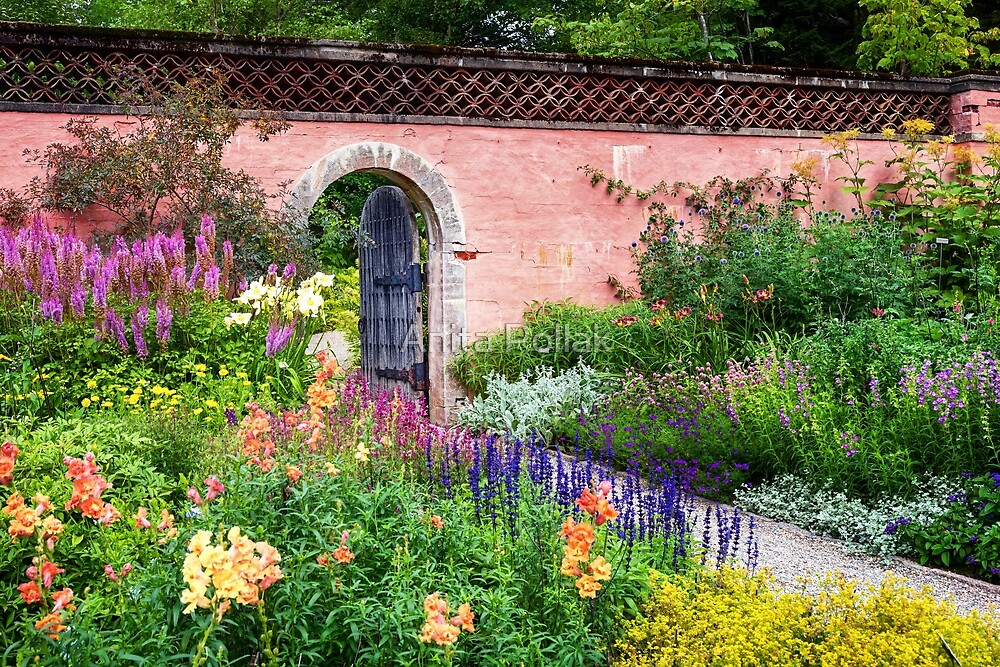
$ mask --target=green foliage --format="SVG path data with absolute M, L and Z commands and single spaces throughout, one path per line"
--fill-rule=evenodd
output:
M 379 175 L 362 172 L 354 172 L 339 179 L 326 188 L 310 212 L 309 223 L 312 235 L 320 240 L 315 245 L 315 254 L 323 267 L 335 269 L 344 269 L 357 266 L 359 245 L 371 239 L 359 239 L 360 220 L 364 205 L 371 193 L 380 186 L 392 184 L 389 180 Z
M 955 480 L 941 477 L 924 477 L 916 481 L 911 497 L 884 497 L 873 500 L 865 500 L 849 495 L 829 482 L 821 484 L 793 475 L 781 475 L 772 480 L 736 490 L 736 503 L 742 509 L 780 521 L 790 523 L 815 533 L 847 541 L 868 553 L 884 557 L 914 554 L 912 546 L 902 539 L 903 535 L 890 526 L 903 515 L 916 526 L 928 526 L 944 515 L 951 504 L 948 498 L 959 492 L 961 487 Z
M 965 480 L 964 491 L 950 495 L 947 509 L 930 523 L 914 521 L 910 514 L 902 514 L 894 527 L 912 544 L 921 563 L 957 568 L 994 581 L 1000 580 L 1000 471 Z
M 568 370 L 582 363 L 600 374 L 622 376 L 630 367 L 652 372 L 665 370 L 670 364 L 690 361 L 723 363 L 729 354 L 729 340 L 719 322 L 705 318 L 707 311 L 673 314 L 637 301 L 603 309 L 562 302 L 538 304 L 525 313 L 524 327 L 494 334 L 469 345 L 452 360 L 451 373 L 477 396 L 486 390 L 487 378 L 494 375 L 513 381 L 540 367 L 548 367 L 557 372 Z
M 981 33 L 978 19 L 965 15 L 971 0 L 860 0 L 860 5 L 871 12 L 862 32 L 864 40 L 858 47 L 858 66 L 868 71 L 880 69 L 894 71 L 906 76 L 938 76 L 969 67 L 970 63 L 985 67 L 997 65 L 997 58 L 984 43 L 999 38 L 1000 32 Z
M 757 0 L 647 0 L 642 2 L 606 3 L 597 15 L 579 19 L 553 15 L 535 19 L 535 29 L 542 31 L 553 31 L 564 36 L 577 52 L 605 56 L 620 56 L 668 59 L 753 62 L 753 44 L 764 41 L 773 31 L 767 27 L 751 28 L 751 17 L 757 14 Z M 769 41 L 765 44 L 772 49 L 782 48 L 775 42 Z
M 506 433 L 523 440 L 535 434 L 549 440 L 558 421 L 590 410 L 600 397 L 600 380 L 590 368 L 582 364 L 554 376 L 552 369 L 538 368 L 523 375 L 516 382 L 509 382 L 504 377 L 493 375 L 487 378 L 485 396 L 462 409 L 458 416 L 458 423 L 478 432 Z

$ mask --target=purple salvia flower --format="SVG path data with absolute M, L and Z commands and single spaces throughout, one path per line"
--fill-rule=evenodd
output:
M 226 240 L 223 244 L 223 255 L 222 270 L 221 285 L 228 293 L 231 274 L 234 266 L 233 248 L 230 241 Z
M 200 235 L 195 237 L 195 250 L 197 263 L 205 266 L 209 266 L 214 263 L 212 257 L 209 252 L 207 241 L 203 236 Z
M 214 257 L 216 245 L 216 228 L 213 217 L 208 215 L 203 215 L 201 221 L 200 232 L 205 241 L 207 248 L 207 254 L 211 259 L 211 263 L 214 264 Z

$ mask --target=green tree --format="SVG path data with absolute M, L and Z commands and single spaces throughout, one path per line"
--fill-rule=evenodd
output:
M 938 76 L 966 68 L 973 64 L 984 66 L 996 65 L 1000 59 L 990 51 L 986 43 L 998 37 L 996 30 L 982 32 L 977 17 L 965 15 L 971 0 L 860 0 L 861 6 L 871 11 L 863 30 L 864 41 L 858 47 L 858 66 L 866 70 L 887 70 L 910 76 Z
M 783 50 L 773 50 L 765 47 L 758 49 L 758 61 L 767 64 L 800 67 L 836 69 L 854 69 L 857 60 L 856 51 L 861 39 L 861 29 L 867 16 L 856 0 L 759 0 L 760 24 L 773 27 L 772 39 L 784 46 Z
M 596 55 L 693 60 L 754 62 L 754 44 L 764 41 L 772 32 L 770 28 L 752 27 L 757 20 L 757 0 L 644 0 L 637 2 L 626 1 L 602 3 L 603 12 L 595 16 L 570 19 L 560 15 L 549 15 L 535 20 L 537 30 L 561 32 L 575 51 Z M 775 41 L 765 42 L 770 48 L 781 48 Z

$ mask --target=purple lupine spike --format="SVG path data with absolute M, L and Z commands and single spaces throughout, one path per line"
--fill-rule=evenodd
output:
M 247 290 L 249 286 L 246 277 L 241 277 L 237 287 L 237 291 L 240 295 Z
M 195 289 L 199 277 L 201 276 L 202 268 L 200 260 L 196 260 L 190 276 L 186 284 L 186 291 L 191 293 Z
M 213 265 L 205 272 L 203 286 L 203 296 L 206 302 L 210 302 L 216 300 L 219 296 L 219 288 L 220 270 L 217 265 Z
M 113 336 L 124 354 L 130 354 L 129 344 L 125 332 L 125 327 L 123 319 L 115 313 L 114 308 L 109 308 L 106 313 L 105 320 L 105 330 Z
M 147 358 L 149 354 L 148 347 L 144 337 L 144 331 L 148 322 L 148 307 L 142 302 L 131 317 L 131 329 L 137 357 L 141 359 Z
M 84 316 L 86 304 L 87 290 L 80 282 L 76 282 L 71 289 L 70 304 L 75 318 L 80 319 Z
M 281 275 L 282 283 L 284 283 L 293 279 L 296 273 L 296 268 L 294 263 L 288 263 L 285 267 Z
M 213 263 L 209 251 L 206 239 L 203 236 L 199 235 L 195 237 L 195 245 L 196 261 L 203 266 L 209 266 Z
M 207 254 L 214 259 L 216 244 L 216 228 L 213 217 L 209 215 L 204 215 L 201 217 L 200 234 L 204 238 L 207 248 Z
M 278 321 L 272 321 L 265 339 L 265 357 L 272 358 L 282 351 L 289 343 L 294 332 L 294 326 L 290 325 L 279 326 Z
M 173 313 L 166 299 L 160 298 L 156 303 L 155 307 L 156 319 L 156 337 L 161 349 L 166 350 L 168 345 Z
M 101 314 L 107 306 L 107 295 L 108 281 L 104 271 L 100 271 L 95 277 L 92 284 L 94 306 Z
M 63 319 L 63 307 L 61 301 L 55 297 L 49 297 L 41 301 L 40 308 L 42 317 L 51 321 L 59 325 Z

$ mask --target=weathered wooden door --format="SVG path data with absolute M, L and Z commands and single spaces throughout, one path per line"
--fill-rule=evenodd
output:
M 374 191 L 365 203 L 360 224 L 359 242 L 361 302 L 359 326 L 361 343 L 361 368 L 371 386 L 397 390 L 410 394 L 426 392 L 426 369 L 421 305 L 422 277 L 417 231 L 412 205 L 401 189 L 393 186 L 383 186 Z

